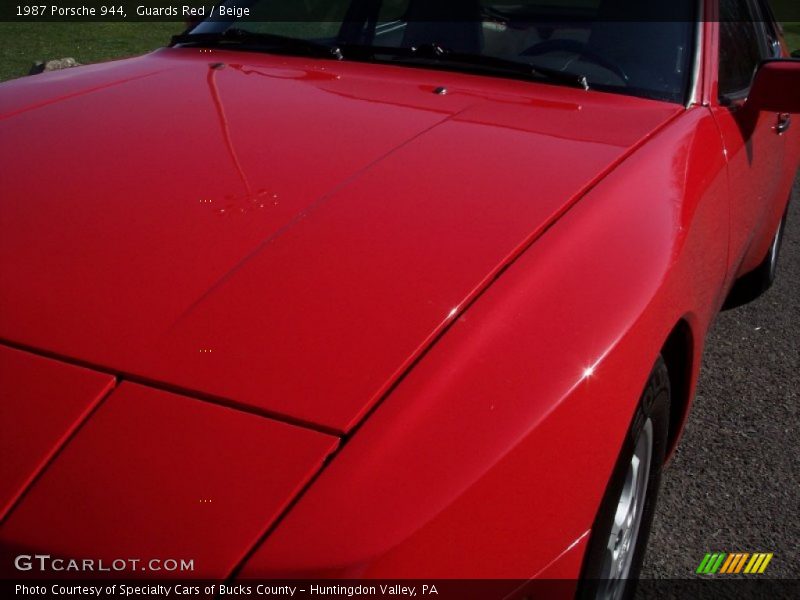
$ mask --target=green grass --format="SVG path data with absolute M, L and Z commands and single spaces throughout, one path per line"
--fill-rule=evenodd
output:
M 35 61 L 72 57 L 83 64 L 142 54 L 167 44 L 172 34 L 179 33 L 185 26 L 181 23 L 14 23 L 2 22 L 0 26 L 0 81 L 26 75 Z
M 796 17 L 797 13 L 797 4 L 798 0 L 769 0 L 777 19 L 782 19 L 788 20 Z M 791 51 L 800 50 L 800 23 L 796 22 L 784 22 L 783 27 L 787 43 Z
M 800 23 L 794 22 L 792 23 L 784 23 L 783 27 L 787 43 L 792 51 L 800 50 Z

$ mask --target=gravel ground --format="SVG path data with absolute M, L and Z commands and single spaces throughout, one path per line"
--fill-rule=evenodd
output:
M 705 552 L 775 552 L 766 573 L 772 578 L 800 578 L 800 437 L 798 400 L 800 396 L 800 177 L 796 183 L 779 266 L 778 280 L 771 290 L 752 304 L 720 314 L 709 335 L 697 394 L 683 439 L 665 475 L 642 577 L 678 579 L 692 577 Z

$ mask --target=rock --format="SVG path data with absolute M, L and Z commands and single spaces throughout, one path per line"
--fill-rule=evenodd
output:
M 31 68 L 28 75 L 32 75 L 44 72 L 65 69 L 75 67 L 81 65 L 74 58 L 70 57 L 45 61 L 37 61 Z

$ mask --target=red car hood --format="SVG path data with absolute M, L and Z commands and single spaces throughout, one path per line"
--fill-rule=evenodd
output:
M 320 467 L 339 442 L 334 436 L 125 381 L 116 381 L 112 376 L 0 345 L 0 376 L 4 395 L 0 409 L 0 577 L 26 579 L 115 576 L 129 578 L 176 577 L 169 569 L 149 568 L 151 558 L 170 556 L 194 561 L 183 575 L 224 579 Z M 43 554 L 62 562 L 22 566 L 15 560 Z M 111 570 L 110 565 L 119 557 L 143 558 L 142 565 L 126 562 L 123 568 Z M 92 558 L 88 567 L 82 559 Z
M 681 108 L 670 104 L 531 83 L 408 68 L 174 48 L 136 59 L 27 78 L 0 86 L 0 270 L 0 336 L 6 343 L 71 359 L 139 383 L 158 383 L 169 389 L 333 432 L 348 431 L 463 307 L 522 248 L 564 211 L 576 197 Z M 449 93 L 432 93 L 441 84 Z

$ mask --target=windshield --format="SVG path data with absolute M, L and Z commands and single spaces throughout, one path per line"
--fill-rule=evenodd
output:
M 222 3 L 223 17 L 218 8 L 212 17 L 198 25 L 178 42 L 187 43 L 187 37 L 208 44 L 216 34 L 230 43 L 236 40 L 247 50 L 298 52 L 314 47 L 332 49 L 330 56 L 338 59 L 382 61 L 423 67 L 466 70 L 471 66 L 484 73 L 518 77 L 530 66 L 529 76 L 562 85 L 571 80 L 580 82 L 587 88 L 683 103 L 687 96 L 692 64 L 694 28 L 693 15 L 694 0 L 654 0 L 643 3 L 649 7 L 667 5 L 681 20 L 665 19 L 666 10 L 643 13 L 641 0 L 357 0 L 229 0 Z M 290 40 L 302 40 L 304 44 L 286 44 Z M 681 5 L 683 13 L 673 9 Z M 509 65 L 524 68 L 512 70 Z

